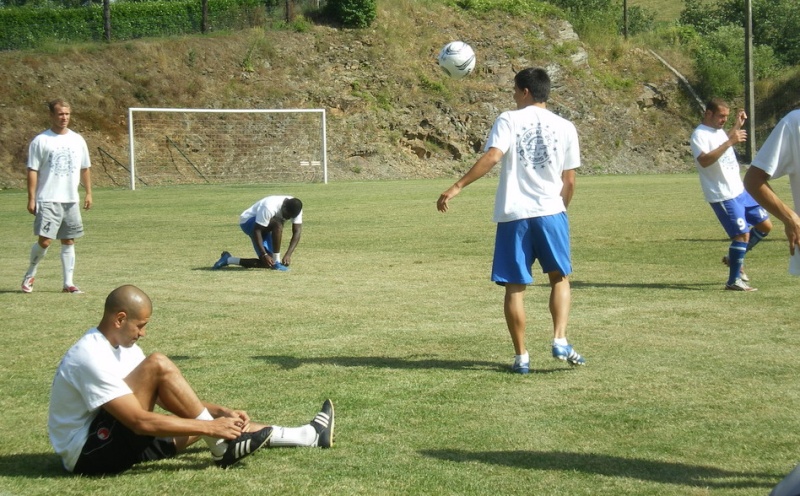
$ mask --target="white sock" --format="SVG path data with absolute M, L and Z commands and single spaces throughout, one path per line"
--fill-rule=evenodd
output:
M 281 254 L 278 252 L 277 252 L 273 254 L 273 259 L 276 263 L 280 263 L 281 261 Z
M 568 344 L 568 342 L 566 338 L 555 338 L 553 341 L 554 346 L 555 345 L 562 346 L 567 346 Z
M 224 439 L 205 436 L 201 436 L 204 441 L 205 441 L 213 456 L 222 456 L 227 449 L 228 445 Z M 204 409 L 195 419 L 211 421 L 215 419 L 210 414 L 207 409 Z
M 35 277 L 38 265 L 47 253 L 47 248 L 42 248 L 36 241 L 31 248 L 30 257 L 30 264 L 25 276 Z
M 240 257 L 236 257 L 230 256 L 229 258 L 228 256 L 227 262 L 228 264 L 239 265 L 240 263 Z
M 515 355 L 515 363 L 527 363 L 530 361 L 529 358 L 529 353 L 526 351 L 524 354 L 520 355 Z
M 63 244 L 61 246 L 61 250 L 62 270 L 64 283 L 64 287 L 73 286 L 73 276 L 76 256 L 75 255 L 75 248 L 74 244 L 69 245 Z
M 312 425 L 307 424 L 300 427 L 289 427 L 273 426 L 273 433 L 269 442 L 269 447 L 296 447 L 300 446 L 307 447 L 315 446 L 317 442 L 317 431 Z

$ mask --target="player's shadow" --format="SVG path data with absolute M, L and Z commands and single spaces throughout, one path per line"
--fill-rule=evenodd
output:
M 4 455 L 0 456 L 0 471 L 4 476 L 34 478 L 57 478 L 69 476 L 63 467 L 60 457 L 51 451 L 50 453 L 23 453 Z
M 723 289 L 723 285 L 717 282 L 697 283 L 692 284 L 674 283 L 621 283 L 599 282 L 589 282 L 577 280 L 570 281 L 572 289 L 591 288 L 623 288 L 621 289 L 631 288 L 667 290 L 708 291 L 709 287 L 714 288 Z
M 496 362 L 469 360 L 448 360 L 432 358 L 425 358 L 417 359 L 413 357 L 402 358 L 382 356 L 354 357 L 339 356 L 335 357 L 329 357 L 301 358 L 283 355 L 262 356 L 251 357 L 256 360 L 260 360 L 277 366 L 285 370 L 290 370 L 298 368 L 306 364 L 312 364 L 317 365 L 322 364 L 341 367 L 360 367 L 398 369 L 436 369 L 497 371 L 511 373 L 509 365 Z M 536 374 L 545 374 L 568 371 L 572 368 L 564 367 L 548 369 L 531 369 L 530 372 Z
M 8 477 L 18 477 L 38 479 L 49 478 L 77 477 L 64 470 L 60 456 L 52 453 L 24 453 L 5 455 L 0 456 L 0 473 Z M 174 458 L 153 462 L 149 462 L 138 464 L 119 475 L 141 472 L 159 471 L 204 470 L 212 464 L 211 459 L 207 455 L 207 450 L 199 447 L 194 447 Z
M 658 483 L 718 489 L 725 488 L 772 488 L 782 479 L 783 475 L 724 470 L 716 467 L 650 460 L 641 458 L 629 458 L 600 454 L 553 451 L 531 451 L 517 450 L 495 451 L 472 451 L 448 449 L 420 450 L 423 456 L 454 462 L 467 463 L 476 462 L 532 470 L 561 471 L 567 474 L 577 472 L 602 476 L 633 479 Z

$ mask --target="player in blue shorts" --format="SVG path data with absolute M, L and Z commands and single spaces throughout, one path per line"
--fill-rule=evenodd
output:
M 267 268 L 286 271 L 291 263 L 292 255 L 300 240 L 302 229 L 302 211 L 303 205 L 300 199 L 289 196 L 269 196 L 260 200 L 243 212 L 240 216 L 239 224 L 241 229 L 251 240 L 257 258 L 244 258 L 234 257 L 225 250 L 212 268 L 216 270 L 231 264 L 238 265 L 248 268 Z M 286 220 L 291 220 L 292 226 L 292 234 L 288 249 L 282 258 L 280 253 L 282 241 L 283 226 Z
M 749 279 L 743 271 L 745 255 L 771 231 L 772 224 L 766 211 L 745 190 L 740 174 L 740 168 L 733 147 L 747 139 L 747 134 L 741 127 L 747 117 L 743 109 L 737 113 L 736 121 L 728 133 L 722 129 L 730 114 L 729 105 L 722 99 L 712 99 L 707 103 L 702 122 L 692 133 L 690 142 L 695 164 L 699 173 L 701 186 L 706 200 L 712 208 L 731 241 L 728 254 L 721 259 L 729 268 L 729 275 L 725 289 L 736 291 L 756 291 L 748 284 Z
M 572 272 L 568 218 L 565 211 L 574 193 L 576 169 L 581 165 L 577 129 L 572 123 L 546 109 L 550 88 L 550 78 L 542 68 L 527 68 L 515 75 L 514 99 L 518 109 L 502 113 L 495 121 L 486 144 L 484 153 L 467 173 L 439 197 L 437 204 L 438 211 L 448 211 L 448 202 L 464 188 L 490 171 L 498 163 L 502 163 L 496 196 L 493 219 L 497 224 L 492 280 L 505 287 L 504 314 L 515 351 L 512 372 L 525 374 L 529 372 L 530 360 L 525 343 L 526 315 L 524 305 L 524 291 L 533 281 L 531 266 L 537 260 L 548 277 L 551 288 L 549 307 L 553 323 L 552 357 L 576 365 L 584 365 L 586 360 L 567 342 L 566 329 L 571 303 L 569 276 Z

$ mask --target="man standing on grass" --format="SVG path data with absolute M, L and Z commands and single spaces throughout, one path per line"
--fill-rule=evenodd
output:
M 729 106 L 724 100 L 714 98 L 707 103 L 702 122 L 692 133 L 690 141 L 692 152 L 704 195 L 731 240 L 727 255 L 721 261 L 729 267 L 729 275 L 725 289 L 735 291 L 755 291 L 756 289 L 748 285 L 749 278 L 743 271 L 745 255 L 771 231 L 772 225 L 767 213 L 745 190 L 740 174 L 740 167 L 733 148 L 736 144 L 746 141 L 747 133 L 741 128 L 747 117 L 743 109 L 738 112 L 733 127 L 727 133 L 722 129 L 730 114 Z
M 503 113 L 496 119 L 485 146 L 485 152 L 464 176 L 440 196 L 437 203 L 438 211 L 448 211 L 448 202 L 464 188 L 490 171 L 498 162 L 502 163 L 495 203 L 493 220 L 497 225 L 491 280 L 505 287 L 504 313 L 515 351 L 513 372 L 524 374 L 529 372 L 530 362 L 525 343 L 526 318 L 524 304 L 524 291 L 533 282 L 532 263 L 538 259 L 544 273 L 548 274 L 551 290 L 549 304 L 554 333 L 551 356 L 574 365 L 585 365 L 585 360 L 567 342 L 566 329 L 571 303 L 571 290 L 568 276 L 572 273 L 568 217 L 566 212 L 575 188 L 576 169 L 580 166 L 579 142 L 575 125 L 546 109 L 550 88 L 550 78 L 542 68 L 527 68 L 516 74 L 513 98 L 518 109 Z
M 773 130 L 758 152 L 744 178 L 744 183 L 747 190 L 761 205 L 784 223 L 786 236 L 789 242 L 789 249 L 793 259 L 789 269 L 793 275 L 800 276 L 800 110 L 794 110 L 786 115 Z M 769 184 L 769 179 L 779 178 L 785 175 L 789 176 L 794 206 L 794 211 L 776 195 Z
M 49 102 L 51 127 L 37 136 L 30 144 L 27 169 L 28 211 L 35 216 L 33 233 L 39 237 L 30 250 L 30 263 L 22 281 L 21 290 L 26 293 L 32 292 L 36 272 L 39 264 L 44 257 L 53 239 L 61 239 L 61 257 L 63 273 L 63 293 L 83 293 L 72 283 L 76 258 L 74 240 L 84 234 L 79 202 L 78 185 L 83 182 L 85 193 L 83 208 L 88 210 L 92 205 L 92 198 L 89 154 L 87 145 L 82 136 L 68 128 L 71 115 L 70 104 L 60 99 Z
M 264 446 L 303 446 L 329 448 L 333 445 L 334 411 L 330 400 L 325 401 L 321 410 L 310 423 L 300 427 L 267 426 L 252 422 L 245 412 L 201 401 L 175 364 L 165 355 L 156 352 L 146 357 L 136 342 L 144 336 L 152 311 L 151 299 L 135 286 L 125 285 L 114 290 L 107 296 L 102 320 L 71 347 L 59 364 L 52 385 L 48 425 L 50 441 L 68 471 L 86 475 L 114 474 L 124 471 L 138 463 L 172 457 L 200 439 L 206 443 L 217 466 L 227 468 Z M 153 412 L 156 404 L 172 415 Z
M 291 263 L 292 255 L 300 240 L 302 231 L 302 211 L 303 205 L 300 199 L 289 196 L 267 196 L 257 202 L 242 213 L 239 222 L 241 230 L 250 238 L 257 257 L 249 259 L 234 257 L 227 251 L 223 251 L 219 259 L 212 267 L 215 271 L 229 265 L 238 265 L 248 268 L 266 268 L 277 270 L 286 271 Z M 282 258 L 280 253 L 282 241 L 283 228 L 286 220 L 292 220 L 292 236 L 287 250 Z

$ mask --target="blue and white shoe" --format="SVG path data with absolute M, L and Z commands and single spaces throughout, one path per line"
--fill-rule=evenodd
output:
M 571 345 L 562 346 L 553 344 L 552 349 L 552 356 L 556 359 L 566 361 L 571 365 L 585 365 L 585 359 L 573 349 Z
M 224 250 L 221 254 L 220 259 L 213 265 L 212 270 L 218 270 L 228 265 L 228 258 L 232 255 L 228 252 Z
M 289 267 L 278 262 L 277 262 L 272 266 L 273 270 L 284 271 L 289 271 Z
M 530 367 L 530 362 L 528 361 L 523 362 L 516 359 L 515 360 L 512 366 L 512 372 L 519 374 L 528 374 Z

